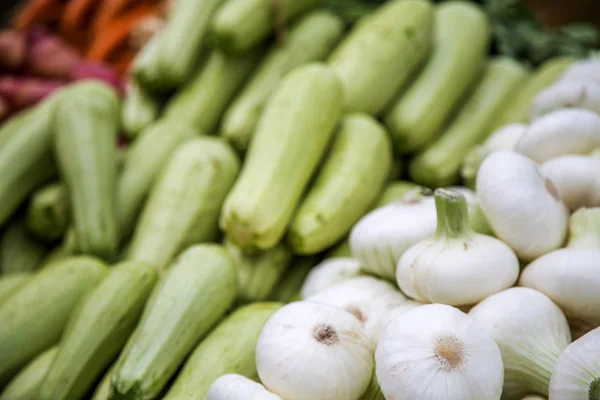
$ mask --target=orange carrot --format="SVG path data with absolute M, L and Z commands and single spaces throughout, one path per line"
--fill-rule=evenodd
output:
M 60 14 L 64 6 L 64 1 L 58 0 L 31 0 L 22 7 L 14 18 L 13 17 L 12 26 L 16 29 L 21 30 L 30 28 L 36 25 L 42 25 L 55 20 Z
M 60 31 L 67 36 L 71 37 L 77 35 L 81 36 L 77 39 L 82 41 L 81 35 L 87 28 L 86 24 L 89 24 L 94 10 L 96 8 L 102 3 L 102 0 L 70 0 L 64 11 L 60 24 Z
M 109 22 L 125 12 L 130 6 L 136 5 L 142 2 L 155 5 L 160 2 L 158 0 L 104 0 L 101 5 L 93 22 L 92 28 L 94 32 L 98 33 L 99 31 L 104 30 L 104 28 Z
M 138 7 L 133 9 L 120 17 L 116 18 L 95 35 L 96 39 L 91 45 L 87 53 L 87 58 L 94 61 L 108 61 L 117 50 L 127 46 L 130 37 L 130 33 L 133 29 L 142 19 L 151 15 L 155 12 L 156 8 L 151 5 L 146 3 L 142 3 Z

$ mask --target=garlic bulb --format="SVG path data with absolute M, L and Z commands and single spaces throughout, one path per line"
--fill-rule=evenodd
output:
M 528 288 L 516 287 L 490 296 L 474 307 L 469 313 L 472 318 L 486 328 L 500 348 L 504 365 L 504 380 L 503 399 L 518 399 L 524 395 L 533 393 L 547 396 L 550 377 L 560 354 L 572 340 L 566 318 L 560 309 L 548 297 L 537 291 Z
M 600 84 L 600 59 L 596 58 L 591 58 L 589 59 L 581 60 L 574 63 L 564 71 L 559 81 L 577 81 L 592 82 Z
M 404 303 L 392 309 L 387 313 L 383 319 L 381 324 L 382 330 L 391 322 L 391 320 L 398 316 L 425 304 L 414 300 L 409 300 Z
M 360 275 L 360 263 L 352 258 L 346 257 L 335 257 L 333 258 L 327 258 L 312 268 L 305 280 L 301 289 L 301 298 L 305 299 L 334 285 L 348 279 Z
M 535 162 L 527 157 L 512 151 L 503 150 L 492 153 L 482 164 L 477 179 L 477 193 L 481 208 L 496 235 L 513 249 L 520 258 L 530 260 L 562 246 L 567 232 L 569 213 L 552 182 L 542 176 Z
M 268 391 L 260 384 L 250 379 L 238 374 L 227 374 L 221 376 L 212 383 L 207 394 L 206 400 L 282 400 L 280 397 Z
M 461 171 L 461 176 L 468 186 L 474 187 L 479 168 L 484 159 L 493 152 L 499 150 L 514 150 L 517 144 L 524 134 L 528 126 L 520 123 L 513 123 L 505 126 L 493 132 L 483 144 L 474 146 L 465 157 Z
M 546 398 L 538 395 L 529 395 L 524 397 L 520 400 L 547 400 Z
M 432 304 L 422 306 L 398 316 L 387 325 L 383 332 L 376 351 L 376 374 L 382 391 L 386 399 L 411 400 L 492 400 L 500 399 L 503 380 L 503 366 L 499 348 L 487 331 L 467 315 L 455 308 L 439 304 Z
M 370 383 L 374 362 L 368 340 L 356 318 L 345 310 L 328 304 L 309 301 L 301 301 L 286 305 L 277 311 L 267 322 L 261 331 L 256 350 L 256 366 L 261 381 L 267 389 L 286 400 L 358 400 Z
M 470 188 L 458 186 L 453 186 L 446 188 L 458 192 L 465 196 L 468 208 L 469 224 L 473 231 L 483 234 L 492 234 L 491 228 L 479 204 L 476 192 Z
M 407 301 L 406 297 L 393 285 L 387 281 L 369 276 L 359 276 L 347 280 L 318 293 L 308 298 L 310 300 L 333 305 L 344 309 L 354 315 L 359 320 L 374 349 L 388 312 Z
M 582 208 L 573 213 L 570 218 L 569 227 L 569 240 L 566 246 L 571 249 L 593 249 L 600 250 L 600 208 Z
M 394 280 L 397 263 L 404 252 L 415 243 L 430 237 L 435 233 L 436 225 L 435 201 L 429 190 L 420 188 L 406 194 L 402 200 L 396 201 L 372 211 L 363 217 L 353 228 L 350 235 L 350 245 L 353 257 L 360 262 L 362 269 L 367 272 L 389 280 Z M 471 220 L 471 225 L 477 232 L 489 232 L 489 226 L 479 207 L 475 193 L 468 188 L 458 187 L 452 187 L 467 196 Z
M 411 191 L 401 200 L 376 209 L 367 214 L 351 230 L 349 241 L 353 257 L 358 260 L 365 271 L 387 279 L 394 279 L 397 262 L 403 253 L 412 245 L 430 236 L 435 232 L 436 220 L 434 201 L 433 197 L 417 191 Z
M 600 326 L 600 267 L 600 248 L 598 244 L 600 223 L 600 208 L 594 209 L 582 209 L 575 213 L 571 219 L 571 229 L 574 233 L 567 248 L 557 250 L 547 254 L 535 260 L 524 269 L 519 282 L 521 286 L 525 286 L 539 291 L 547 296 L 561 308 L 570 323 L 573 337 L 578 337 L 592 329 Z M 586 242 L 595 247 L 585 249 L 583 239 L 587 235 L 594 236 L 596 240 Z
M 530 119 L 533 120 L 541 116 L 553 111 L 564 108 L 580 108 L 589 110 L 600 114 L 600 83 L 588 81 L 561 81 L 545 89 L 538 93 L 532 102 Z
M 486 140 L 483 145 L 491 150 L 514 150 L 516 146 L 525 133 L 528 127 L 526 124 L 520 123 L 511 123 L 500 128 L 493 132 Z
M 543 163 L 541 167 L 542 174 L 554 184 L 562 199 L 569 209 L 576 210 L 582 207 L 591 207 L 600 206 L 600 159 L 591 156 L 573 155 L 567 155 L 554 158 Z
M 437 211 L 437 231 L 434 237 L 420 242 L 408 249 L 400 259 L 397 270 L 397 282 L 401 290 L 410 297 L 423 302 L 440 303 L 456 306 L 474 304 L 495 293 L 510 287 L 517 281 L 519 273 L 519 262 L 511 248 L 501 241 L 493 237 L 474 233 L 468 223 L 468 210 L 465 197 L 456 191 L 438 188 L 435 192 L 435 200 Z
M 600 328 L 597 328 L 570 344 L 561 354 L 556 367 L 552 375 L 550 383 L 550 399 L 565 400 L 600 400 Z
M 595 149 L 600 147 L 600 116 L 592 111 L 578 108 L 567 108 L 554 111 L 533 121 L 522 138 L 517 145 L 516 150 L 521 153 L 540 163 L 555 157 L 570 154 L 588 154 Z

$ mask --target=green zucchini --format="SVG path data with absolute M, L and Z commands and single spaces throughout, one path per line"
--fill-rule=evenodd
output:
M 51 250 L 43 261 L 42 266 L 46 265 L 52 262 L 69 257 L 76 254 L 80 253 L 80 250 L 78 246 L 75 231 L 72 227 L 68 227 L 64 235 L 60 244 L 59 244 Z
M 117 171 L 116 156 L 116 138 L 119 128 L 119 119 L 120 101 L 116 92 L 105 84 L 95 81 L 86 81 L 69 86 L 65 90 L 56 110 L 55 127 L 55 149 L 61 173 L 69 192 L 72 215 L 78 243 L 83 252 L 109 260 L 117 253 L 118 235 L 115 204 Z
M 70 222 L 69 203 L 69 199 L 66 186 L 60 182 L 54 182 L 46 185 L 37 190 L 33 195 L 27 208 L 27 212 L 26 221 L 28 230 L 37 238 L 46 242 L 51 242 L 57 240 L 63 236 Z
M 137 138 L 140 133 L 158 119 L 161 109 L 160 100 L 153 94 L 143 88 L 139 83 L 132 79 L 128 85 L 126 94 L 121 111 L 121 123 L 124 133 L 131 139 Z
M 117 186 L 117 217 L 122 240 L 129 238 L 135 226 L 136 221 L 145 200 L 162 167 L 169 159 L 179 145 L 200 135 L 183 122 L 166 119 L 162 119 L 144 130 L 134 143 L 130 146 L 123 169 L 118 179 Z
M 399 154 L 420 150 L 436 136 L 469 90 L 481 75 L 489 49 L 490 39 L 490 28 L 487 16 L 479 5 L 464 1 L 447 1 L 435 9 L 435 32 L 433 53 L 421 73 L 386 116 L 385 121 L 392 135 L 395 149 Z
M 160 35 L 150 42 L 150 46 L 146 46 L 135 61 L 132 72 L 137 82 L 141 84 L 144 89 L 151 91 L 165 91 L 179 87 L 192 75 L 200 59 L 205 48 L 203 44 L 208 25 L 214 13 L 223 0 L 177 0 L 169 14 L 166 24 Z
M 363 112 L 377 116 L 396 94 L 430 53 L 433 30 L 433 5 L 425 0 L 404 0 L 402 1 L 390 1 L 360 20 L 329 59 L 329 63 L 339 76 L 344 88 L 345 112 Z
M 168 269 L 155 288 L 144 310 L 141 320 L 120 356 L 112 377 L 112 387 L 115 393 L 114 399 L 153 399 L 158 395 L 182 363 L 187 355 L 204 335 L 220 320 L 232 305 L 237 293 L 237 286 L 235 268 L 231 259 L 224 248 L 218 245 L 197 245 L 189 248 L 179 256 L 172 266 Z M 210 370 L 217 366 L 207 364 Z
M 349 243 L 348 238 L 345 238 L 345 239 L 335 246 L 330 249 L 326 254 L 324 258 L 343 257 L 352 257 L 351 251 Z
M 58 346 L 54 346 L 43 352 L 35 358 L 11 380 L 2 393 L 0 400 L 37 400 L 39 395 L 39 390 L 46 374 L 58 351 Z
M 495 119 L 512 100 L 512 96 L 526 77 L 528 72 L 526 68 L 512 59 L 499 57 L 489 61 L 481 80 L 458 114 L 440 138 L 411 161 L 409 168 L 409 173 L 413 181 L 427 187 L 439 187 L 452 185 L 458 181 L 464 154 L 474 145 L 483 141 L 491 132 L 491 126 Z
M 228 105 L 239 90 L 260 59 L 262 51 L 258 50 L 242 56 L 229 56 L 219 50 L 214 50 L 202 68 L 169 102 L 166 107 L 165 115 L 173 119 L 186 122 L 193 128 L 206 133 L 214 133 Z
M 266 322 L 283 304 L 272 302 L 268 303 L 256 303 L 240 307 L 224 320 L 199 344 L 191 355 L 169 391 L 163 400 L 205 400 L 210 386 L 215 379 L 227 373 L 236 373 L 257 380 L 258 376 L 255 361 L 256 344 L 262 328 Z
M 52 155 L 52 134 L 51 123 L 58 95 L 53 95 L 51 98 L 32 108 L 21 112 L 15 116 L 3 123 L 0 129 L 0 171 L 2 171 L 2 178 L 0 182 L 0 199 L 2 199 L 2 206 L 0 210 L 0 226 L 4 224 L 21 204 L 36 188 L 56 175 L 56 167 Z
M 385 128 L 370 116 L 363 114 L 351 114 L 344 117 L 338 130 L 327 158 L 313 185 L 294 216 L 287 238 L 288 242 L 295 253 L 301 255 L 309 255 L 318 253 L 330 247 L 347 235 L 354 224 L 367 212 L 382 190 L 392 167 L 392 145 Z
M 31 272 L 18 272 L 0 276 L 0 304 L 1 304 L 19 289 L 27 283 L 32 279 L 34 274 Z
M 115 365 L 112 365 L 108 370 L 103 377 L 100 382 L 96 387 L 93 394 L 91 400 L 109 400 L 112 395 L 111 381 L 112 375 L 114 371 Z
M 344 22 L 336 15 L 327 11 L 320 10 L 309 13 L 292 26 L 283 44 L 273 44 L 256 71 L 250 78 L 248 83 L 228 109 L 223 118 L 220 135 L 226 139 L 240 152 L 245 152 L 247 148 L 266 102 L 281 80 L 289 71 L 305 63 L 324 60 L 341 37 L 344 31 Z
M 284 23 L 297 15 L 314 7 L 319 4 L 319 0 L 227 0 L 215 14 L 211 22 L 211 41 L 218 47 L 230 53 L 243 53 L 255 47 L 266 39 L 275 30 L 277 22 Z
M 101 374 L 118 355 L 136 326 L 146 301 L 157 279 L 157 273 L 151 265 L 138 262 L 125 261 L 112 267 L 103 281 L 87 297 L 70 319 L 65 332 L 60 342 L 60 349 L 41 386 L 39 400 L 73 400 L 82 399 Z
M 316 257 L 312 256 L 308 257 L 296 257 L 288 268 L 280 281 L 277 285 L 271 292 L 268 298 L 270 300 L 285 303 L 291 302 L 294 297 L 299 294 L 303 283 L 313 266 L 317 264 Z
M 230 242 L 226 241 L 225 246 L 236 267 L 238 282 L 238 302 L 242 303 L 246 303 L 266 300 L 269 295 L 281 279 L 291 262 L 293 257 L 292 252 L 285 246 L 281 244 L 271 249 L 252 255 L 243 253 L 241 249 Z
M 296 69 L 287 75 L 270 98 L 258 125 L 245 160 L 241 174 L 226 199 L 220 221 L 220 225 L 230 239 L 245 251 L 255 249 L 265 250 L 274 247 L 283 237 L 303 193 L 320 162 L 334 133 L 334 128 L 341 114 L 343 94 L 341 85 L 333 70 L 323 64 L 311 63 Z
M 30 281 L 15 292 L 4 302 L 0 305 L 0 372 L 0 387 L 4 385 L 11 376 L 41 352 L 58 343 L 69 317 L 78 304 L 103 278 L 106 272 L 106 266 L 98 260 L 91 257 L 81 256 L 58 261 L 36 273 Z
M 510 123 L 525 123 L 529 122 L 531 104 L 535 96 L 543 89 L 553 84 L 562 74 L 566 69 L 577 60 L 572 57 L 565 56 L 561 57 L 552 58 L 542 64 L 521 86 L 512 100 L 494 122 L 490 131 L 494 131 Z
M 188 141 L 178 147 L 161 173 L 150 193 L 149 198 L 142 212 L 128 251 L 129 258 L 154 264 L 157 268 L 162 269 L 172 260 L 179 251 L 192 244 L 216 240 L 218 233 L 218 219 L 222 204 L 238 173 L 240 163 L 234 151 L 222 140 L 210 137 L 200 137 Z
M 398 200 L 402 200 L 407 193 L 419 187 L 417 184 L 409 181 L 396 181 L 387 185 L 387 186 L 383 191 L 382 195 L 374 208 L 378 208 Z
M 29 272 L 38 269 L 47 253 L 46 247 L 35 240 L 28 232 L 25 222 L 21 219 L 17 219 L 8 226 L 0 240 L 0 270 L 3 274 L 7 274 L 19 272 Z

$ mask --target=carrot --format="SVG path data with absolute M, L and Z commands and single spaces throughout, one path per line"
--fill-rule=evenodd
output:
M 129 75 L 130 69 L 136 54 L 135 50 L 129 49 L 122 51 L 115 55 L 114 59 L 111 63 L 115 69 L 121 76 L 125 76 Z
M 105 29 L 103 28 L 121 14 L 124 13 L 127 8 L 142 2 L 155 5 L 160 1 L 158 0 L 104 0 L 102 3 L 97 13 L 92 25 L 92 30 L 97 33 Z
M 49 22 L 54 21 L 59 17 L 64 7 L 64 1 L 60 0 L 32 0 L 24 5 L 13 19 L 12 22 L 12 26 L 16 29 L 21 30 L 30 28 L 36 25 L 43 25 Z
M 152 15 L 157 8 L 147 3 L 143 3 L 120 17 L 116 18 L 95 35 L 96 39 L 91 45 L 87 53 L 87 58 L 94 61 L 108 61 L 114 53 L 119 49 L 127 46 L 131 32 L 138 23 L 144 18 Z
M 84 41 L 84 38 L 81 37 L 83 32 L 87 29 L 86 24 L 90 24 L 91 16 L 94 11 L 103 1 L 101 0 L 70 0 L 65 9 L 61 20 L 59 29 L 67 37 L 72 38 L 78 35 L 77 41 Z

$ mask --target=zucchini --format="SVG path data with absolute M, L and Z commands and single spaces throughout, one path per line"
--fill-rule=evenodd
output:
M 409 172 L 413 181 L 427 187 L 439 187 L 451 185 L 457 182 L 464 155 L 472 146 L 483 141 L 491 132 L 491 126 L 500 113 L 512 100 L 512 96 L 527 76 L 527 69 L 512 59 L 503 57 L 499 57 L 489 61 L 481 80 L 459 113 L 439 139 L 412 160 L 409 166 Z
M 301 19 L 292 26 L 283 44 L 273 44 L 258 68 L 242 91 L 228 109 L 223 118 L 220 135 L 230 142 L 235 149 L 242 153 L 246 151 L 256 126 L 266 102 L 281 80 L 289 71 L 305 63 L 324 60 L 341 37 L 344 31 L 344 22 L 336 15 L 327 11 L 320 10 L 312 12 Z
M 324 258 L 345 257 L 352 257 L 351 251 L 349 243 L 348 238 L 345 238 L 345 239 L 335 246 L 333 247 L 326 253 Z
M 162 167 L 169 159 L 179 145 L 200 135 L 182 122 L 166 119 L 162 119 L 144 130 L 130 147 L 126 157 L 124 166 L 117 183 L 117 217 L 122 240 L 129 238 L 135 226 L 136 221 L 145 200 Z
M 60 341 L 60 349 L 41 386 L 39 400 L 73 400 L 82 399 L 110 363 L 119 353 L 137 324 L 145 303 L 156 281 L 157 273 L 151 265 L 135 262 L 123 262 L 112 267 L 105 278 L 87 297 L 70 319 L 67 328 Z
M 309 255 L 318 253 L 330 247 L 347 235 L 354 224 L 367 212 L 382 190 L 392 167 L 392 145 L 385 128 L 370 116 L 363 114 L 351 114 L 344 117 L 327 158 L 314 183 L 293 219 L 287 238 L 288 242 L 295 253 L 301 255 Z
M 234 151 L 222 140 L 210 137 L 200 137 L 188 141 L 178 147 L 161 173 L 150 193 L 149 198 L 142 212 L 128 251 L 128 258 L 154 264 L 157 268 L 162 269 L 172 260 L 179 251 L 192 244 L 216 240 L 218 233 L 218 219 L 222 204 L 238 173 L 240 163 Z
M 492 132 L 510 123 L 525 123 L 529 122 L 530 113 L 532 101 L 541 90 L 551 85 L 562 75 L 564 71 L 576 61 L 574 57 L 560 57 L 552 58 L 542 64 L 521 86 L 512 100 L 494 122 L 491 128 Z
M 54 346 L 43 352 L 35 358 L 11 380 L 2 393 L 0 400 L 29 400 L 38 399 L 39 391 L 44 378 L 51 364 L 55 358 L 58 351 L 58 346 Z
M 69 86 L 65 91 L 56 109 L 55 128 L 55 149 L 61 173 L 69 192 L 72 215 L 78 243 L 83 252 L 109 260 L 117 253 L 118 237 L 115 203 L 117 171 L 116 156 L 116 138 L 119 127 L 120 100 L 116 92 L 105 84 L 95 81 L 86 81 Z
M 0 240 L 0 271 L 4 274 L 33 271 L 40 267 L 42 261 L 46 255 L 47 249 L 41 244 L 36 241 L 30 235 L 23 220 L 17 219 L 8 226 Z
M 134 63 L 133 74 L 135 78 L 147 91 L 167 91 L 183 84 L 193 73 L 204 50 L 203 42 L 207 31 L 209 22 L 214 13 L 223 0 L 177 0 L 169 14 L 165 27 L 138 56 Z
M 132 79 L 128 84 L 126 95 L 121 111 L 121 123 L 124 133 L 131 139 L 135 138 L 146 128 L 158 119 L 161 109 L 161 105 L 159 99 L 154 95 L 142 87 L 139 83 Z
M 52 155 L 52 134 L 51 123 L 58 95 L 53 95 L 52 97 L 31 109 L 23 111 L 2 124 L 0 131 L 0 171 L 2 171 L 2 178 L 0 182 L 0 196 L 2 203 L 0 210 L 0 226 L 4 224 L 21 204 L 36 188 L 56 175 L 56 167 Z
M 238 283 L 238 302 L 242 303 L 246 303 L 266 300 L 269 295 L 280 280 L 292 261 L 293 255 L 287 247 L 281 244 L 271 249 L 252 255 L 243 253 L 240 248 L 226 241 L 225 246 L 236 267 Z
M 262 52 L 257 50 L 242 56 L 229 56 L 218 50 L 213 50 L 202 68 L 169 102 L 166 107 L 165 115 L 173 119 L 186 122 L 193 128 L 203 132 L 214 133 L 222 116 L 230 102 L 241 87 L 260 59 Z
M 389 1 L 370 14 L 361 19 L 331 56 L 329 62 L 342 81 L 344 92 L 346 112 L 363 112 L 377 116 L 396 94 L 430 53 L 433 30 L 433 5 L 425 0 Z
M 68 227 L 64 235 L 60 244 L 53 248 L 44 260 L 42 264 L 45 265 L 58 260 L 66 258 L 79 253 L 80 251 L 77 242 L 75 231 L 72 227 Z
M 378 208 L 393 202 L 403 199 L 406 194 L 411 191 L 418 188 L 418 185 L 412 182 L 408 181 L 398 181 L 388 184 L 387 186 L 383 191 L 382 195 L 374 208 Z
M 291 264 L 276 287 L 270 292 L 268 299 L 274 301 L 285 303 L 291 302 L 299 293 L 303 283 L 313 266 L 317 265 L 316 257 L 312 256 L 310 257 L 299 257 L 293 260 Z
M 283 0 L 279 1 L 267 0 L 227 0 L 219 9 L 211 21 L 211 40 L 215 46 L 231 53 L 243 53 L 255 47 L 266 39 L 273 31 L 277 22 L 283 23 L 297 15 L 314 7 L 319 4 L 319 0 Z
M 63 236 L 70 222 L 69 203 L 69 199 L 66 186 L 60 182 L 54 182 L 46 185 L 37 190 L 33 195 L 27 208 L 27 212 L 26 221 L 28 230 L 37 238 L 46 242 L 51 242 L 57 240 Z
M 104 375 L 100 382 L 96 387 L 93 394 L 91 400 L 109 400 L 112 395 L 111 380 L 115 365 L 112 365 Z
M 0 388 L 17 371 L 41 352 L 58 343 L 70 315 L 81 300 L 88 293 L 101 281 L 106 272 L 106 266 L 98 260 L 88 256 L 80 256 L 58 261 L 36 273 L 30 281 L 15 292 L 0 306 L 0 376 Z
M 215 379 L 227 373 L 236 373 L 257 380 L 258 376 L 255 361 L 256 346 L 261 330 L 266 322 L 282 305 L 281 303 L 269 302 L 267 303 L 256 303 L 240 307 L 224 320 L 199 344 L 191 355 L 169 391 L 163 400 L 205 400 L 210 386 Z
M 274 247 L 283 237 L 302 195 L 326 150 L 341 112 L 343 97 L 342 87 L 333 70 L 323 64 L 311 63 L 296 69 L 287 75 L 270 98 L 259 122 L 248 152 L 239 178 L 225 201 L 219 224 L 230 239 L 245 251 L 255 249 L 265 250 Z
M 30 272 L 21 272 L 19 273 L 14 273 L 0 276 L 0 304 L 1 304 L 19 289 L 31 280 L 34 274 Z
M 187 355 L 204 335 L 220 320 L 233 304 L 237 293 L 236 273 L 232 260 L 221 245 L 194 245 L 182 253 L 164 275 L 155 288 L 144 310 L 141 320 L 118 360 L 112 378 L 112 387 L 115 393 L 114 399 L 153 399 L 158 395 L 182 363 Z M 210 370 L 217 366 L 207 364 Z
M 491 31 L 486 14 L 479 5 L 462 1 L 450 1 L 441 4 L 435 11 L 435 29 L 433 53 L 420 74 L 386 116 L 385 121 L 391 133 L 396 152 L 405 153 L 420 150 L 436 136 L 469 90 L 481 75 L 489 49 Z

